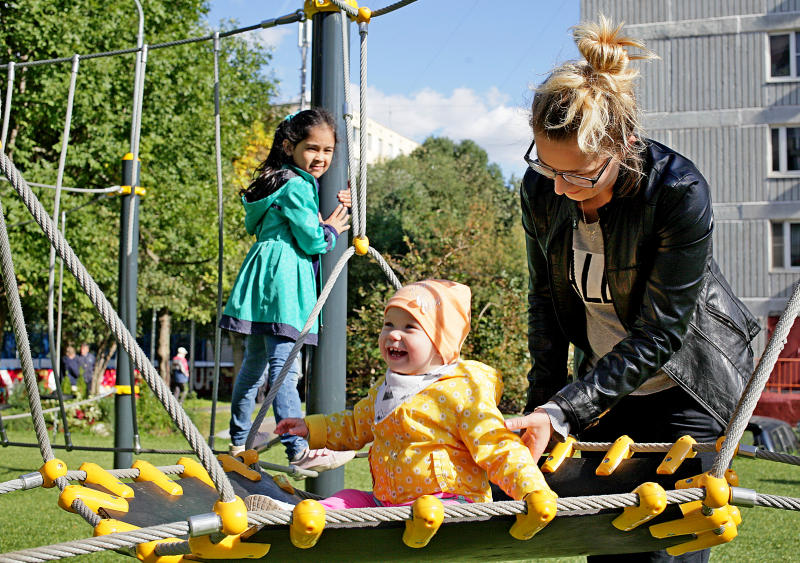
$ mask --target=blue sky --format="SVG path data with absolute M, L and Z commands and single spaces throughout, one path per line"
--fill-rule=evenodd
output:
M 578 0 L 419 0 L 401 9 L 374 19 L 369 25 L 368 48 L 368 116 L 419 142 L 431 135 L 444 135 L 456 140 L 473 139 L 488 151 L 491 160 L 501 165 L 506 175 L 523 173 L 525 165 L 521 157 L 530 140 L 526 113 L 532 97 L 531 87 L 540 82 L 555 64 L 578 56 L 568 28 L 579 21 Z M 299 98 L 300 55 L 297 45 L 297 23 L 252 33 L 273 50 L 272 66 L 265 70 L 280 82 L 278 102 Z M 209 24 L 216 28 L 221 20 L 232 19 L 245 26 L 302 8 L 302 0 L 210 0 Z M 358 51 L 357 28 L 353 23 L 351 46 L 352 83 L 358 84 Z M 361 4 L 376 9 L 391 4 L 393 0 L 377 0 Z

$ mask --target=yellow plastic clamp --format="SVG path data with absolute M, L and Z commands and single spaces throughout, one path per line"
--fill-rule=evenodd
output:
M 661 463 L 656 470 L 657 474 L 668 475 L 673 475 L 685 459 L 695 457 L 697 452 L 693 448 L 696 442 L 691 436 L 685 435 L 677 440 L 670 449 Z
M 338 12 L 339 8 L 329 0 L 305 0 L 304 6 L 304 10 L 308 18 L 312 18 L 317 12 L 330 12 L 328 11 Z M 355 0 L 344 0 L 344 3 L 353 7 L 358 9 L 358 5 Z
M 286 492 L 290 494 L 295 494 L 295 490 L 289 481 L 287 477 L 283 474 L 276 474 L 272 477 L 277 486 Z
M 217 458 L 225 472 L 235 472 L 252 481 L 261 481 L 261 474 L 245 465 L 242 461 L 227 454 L 219 454 Z
M 405 522 L 405 530 L 402 539 L 406 546 L 413 548 L 424 548 L 434 536 L 443 522 L 444 516 L 444 508 L 441 500 L 431 495 L 423 495 L 415 500 L 412 506 L 412 519 Z
M 59 459 L 55 458 L 48 461 L 39 469 L 39 473 L 42 475 L 43 481 L 42 487 L 47 488 L 51 488 L 54 486 L 57 479 L 66 475 L 68 469 L 66 463 Z
M 609 449 L 606 455 L 600 465 L 595 472 L 597 476 L 607 476 L 612 474 L 614 470 L 618 467 L 622 460 L 630 458 L 633 452 L 630 450 L 630 446 L 634 441 L 625 434 L 616 440 Z
M 675 489 L 684 489 L 696 487 L 701 487 L 705 488 L 706 492 L 703 504 L 711 508 L 719 508 L 728 504 L 730 500 L 730 487 L 725 478 L 718 478 L 711 476 L 709 472 L 696 476 L 692 477 L 676 482 Z
M 117 195 L 127 195 L 131 194 L 131 186 L 120 186 L 119 192 L 117 192 Z M 146 195 L 146 188 L 140 186 L 136 186 L 134 192 L 135 195 L 143 196 Z
M 368 253 L 369 245 L 369 241 L 368 237 L 364 236 L 362 237 L 354 237 L 353 241 L 353 245 L 355 249 L 356 254 L 364 256 Z
M 559 443 L 554 446 L 541 467 L 541 471 L 544 473 L 550 473 L 555 472 L 565 459 L 574 455 L 574 444 L 576 440 L 573 436 L 568 436 L 565 441 Z
M 245 533 L 225 536 L 219 543 L 213 543 L 209 535 L 189 537 L 189 544 L 192 554 L 203 559 L 224 559 L 228 560 L 247 559 L 259 559 L 264 557 L 270 549 L 270 544 L 264 544 L 252 542 L 242 542 L 252 533 L 256 531 L 256 526 Z
M 98 509 L 103 508 L 128 513 L 128 503 L 126 499 L 94 489 L 76 485 L 69 485 L 62 490 L 57 503 L 60 507 L 69 512 L 75 512 L 71 505 L 74 501 L 79 499 L 85 503 L 93 512 L 97 513 Z
M 126 522 L 114 519 L 103 519 L 95 526 L 93 534 L 96 537 L 116 533 L 126 532 L 139 529 L 140 527 Z
M 139 544 L 136 547 L 136 555 L 139 560 L 145 563 L 178 563 L 183 561 L 183 555 L 168 555 L 160 556 L 155 553 L 156 548 L 159 544 L 166 543 L 175 543 L 184 541 L 179 538 L 173 537 Z
M 151 482 L 163 490 L 169 495 L 176 496 L 182 495 L 182 487 L 178 483 L 171 479 L 164 473 L 148 462 L 143 460 L 137 460 L 132 465 L 132 469 L 139 469 L 139 475 L 133 479 L 137 482 Z
M 679 505 L 684 517 L 679 519 L 652 525 L 649 529 L 652 536 L 658 538 L 665 538 L 680 535 L 704 533 L 718 528 L 727 522 L 733 520 L 727 506 L 719 508 L 710 508 L 704 505 L 700 500 Z
M 511 526 L 510 533 L 515 539 L 522 540 L 527 540 L 531 538 L 542 529 L 555 517 L 557 510 L 557 500 L 558 496 L 552 491 L 548 489 L 534 491 L 526 495 L 525 499 L 527 506 L 527 514 L 516 514 L 516 522 Z
M 131 395 L 131 385 L 115 385 L 115 395 Z M 134 392 L 139 395 L 140 389 L 138 385 L 134 385 Z
M 732 468 L 728 468 L 725 472 L 724 476 L 726 481 L 730 486 L 737 487 L 741 484 L 737 472 Z
M 325 527 L 325 507 L 315 500 L 311 499 L 306 499 L 297 504 L 293 510 L 292 521 L 290 525 L 290 539 L 293 545 L 301 549 L 307 549 L 313 547 L 319 539 Z
M 197 461 L 187 457 L 181 457 L 176 463 L 184 466 L 184 471 L 179 475 L 184 478 L 191 477 L 197 478 L 212 488 L 217 489 L 204 467 Z
M 251 465 L 257 463 L 259 460 L 259 454 L 257 450 L 253 449 L 248 449 L 250 450 L 245 450 L 232 457 L 236 458 L 240 458 L 243 463 L 247 465 Z
M 244 502 L 239 496 L 234 496 L 233 500 L 229 502 L 224 502 L 220 499 L 214 504 L 213 511 L 220 517 L 222 524 L 221 531 L 227 535 L 239 535 L 247 529 L 247 510 Z
M 369 23 L 371 18 L 371 10 L 366 7 L 360 7 L 358 10 L 358 15 L 356 18 L 357 23 Z
M 725 543 L 727 543 L 734 539 L 738 534 L 737 526 L 732 522 L 728 522 L 714 530 L 698 534 L 696 538 L 687 542 L 679 544 L 675 546 L 669 547 L 666 550 L 670 555 L 675 556 L 681 555 L 687 552 L 701 550 Z
M 633 492 L 638 494 L 639 498 L 639 502 L 638 506 L 624 508 L 622 514 L 613 520 L 612 524 L 618 529 L 625 531 L 629 531 L 650 520 L 664 511 L 667 505 L 667 498 L 665 490 L 659 484 L 652 482 L 647 482 L 638 486 Z
M 134 490 L 129 486 L 123 483 L 110 473 L 97 464 L 89 462 L 84 462 L 78 469 L 87 473 L 86 479 L 80 482 L 85 485 L 86 483 L 100 485 L 114 495 L 124 498 L 134 498 Z

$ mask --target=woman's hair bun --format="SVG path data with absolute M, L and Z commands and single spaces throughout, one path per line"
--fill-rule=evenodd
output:
M 601 73 L 617 74 L 625 71 L 630 60 L 650 58 L 654 55 L 645 48 L 643 43 L 635 39 L 627 37 L 621 35 L 623 24 L 621 23 L 615 27 L 611 20 L 600 14 L 599 22 L 589 22 L 578 25 L 573 28 L 573 34 L 578 48 L 590 67 L 596 72 Z M 635 47 L 645 52 L 639 55 L 631 55 L 628 51 L 628 47 Z

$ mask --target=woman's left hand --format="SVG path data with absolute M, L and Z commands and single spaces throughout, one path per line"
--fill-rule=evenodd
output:
M 350 190 L 342 190 L 337 193 L 337 197 L 340 203 L 341 203 L 347 208 L 351 208 L 352 203 Z
M 505 420 L 505 425 L 507 429 L 512 431 L 526 429 L 521 437 L 522 441 L 529 449 L 535 462 L 537 462 L 549 443 L 553 433 L 553 428 L 551 424 L 550 419 L 546 412 L 540 410 L 521 417 L 518 417 Z

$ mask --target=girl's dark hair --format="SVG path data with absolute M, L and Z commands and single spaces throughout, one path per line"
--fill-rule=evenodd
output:
M 312 128 L 322 125 L 328 126 L 333 133 L 336 143 L 336 129 L 335 122 L 332 116 L 327 110 L 320 108 L 314 108 L 307 110 L 303 110 L 284 120 L 277 127 L 271 148 L 267 157 L 257 168 L 254 173 L 254 179 L 246 189 L 242 189 L 240 193 L 250 203 L 264 198 L 273 193 L 292 177 L 293 173 L 288 170 L 281 170 L 285 164 L 294 165 L 292 154 L 287 154 L 283 148 L 284 139 L 293 147 L 308 137 Z

